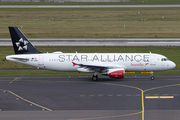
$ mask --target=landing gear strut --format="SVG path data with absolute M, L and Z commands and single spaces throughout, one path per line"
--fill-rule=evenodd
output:
M 93 76 L 92 75 L 92 80 L 95 81 L 99 80 L 98 79 L 98 75 L 96 75 L 100 72 L 95 72 Z
M 153 76 L 153 72 L 151 70 L 151 75 L 150 79 L 153 80 L 156 78 Z

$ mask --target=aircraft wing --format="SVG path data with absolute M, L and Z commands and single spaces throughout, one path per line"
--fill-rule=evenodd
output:
M 79 68 L 83 68 L 83 70 L 88 70 L 92 72 L 95 71 L 101 72 L 109 69 L 123 68 L 126 69 L 126 66 L 122 65 L 113 65 L 99 64 L 80 64 L 72 62 L 74 67 L 75 66 L 77 66 L 75 65 L 79 66 Z M 81 69 L 78 70 L 80 71 Z

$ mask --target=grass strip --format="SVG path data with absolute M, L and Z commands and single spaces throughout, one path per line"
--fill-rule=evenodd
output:
M 41 70 L 37 70 L 35 71 L 31 70 L 27 71 L 27 70 L 25 71 L 0 71 L 0 76 L 91 76 L 94 74 L 92 73 L 87 73 L 71 72 L 61 72 L 55 71 Z M 155 76 L 162 75 L 179 75 L 180 73 L 180 71 L 163 71 L 159 72 L 155 72 L 154 74 Z M 150 76 L 150 74 L 146 73 L 148 74 L 143 74 L 139 72 L 136 72 L 132 74 L 130 73 L 126 73 L 125 76 Z M 101 76 L 101 74 L 98 75 Z
M 180 8 L 46 8 L 48 9 L 42 8 L 0 8 L 0 21 L 1 25 L 0 38 L 8 38 L 10 37 L 8 29 L 8 26 L 15 26 L 19 27 L 22 32 L 29 38 L 120 38 L 180 38 L 179 30 L 180 32 L 180 23 L 179 25 L 180 18 L 179 14 Z

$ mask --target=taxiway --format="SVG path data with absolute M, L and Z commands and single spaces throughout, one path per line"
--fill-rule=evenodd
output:
M 123 79 L 112 79 L 107 77 L 101 76 L 99 77 L 99 81 L 93 83 L 90 76 L 81 76 L 73 77 L 75 76 L 41 77 L 0 77 L 0 119 L 13 120 L 25 119 L 42 120 L 40 119 L 47 120 L 67 120 L 83 120 L 100 119 L 104 120 L 108 119 L 115 120 L 121 119 L 122 120 L 153 120 L 157 120 L 161 119 L 166 120 L 176 120 L 180 118 L 180 75 L 176 75 L 172 76 L 156 76 L 156 80 L 153 81 L 149 80 L 149 76 L 127 76 Z
M 153 39 L 147 38 L 141 39 L 143 38 L 135 39 L 125 39 L 121 38 L 117 39 L 83 39 L 79 39 L 75 38 L 77 39 L 29 39 L 32 43 L 33 45 L 38 46 L 180 46 L 180 39 L 176 38 L 163 38 Z M 12 43 L 10 39 L 0 39 L 0 42 L 1 46 L 12 46 Z
M 158 7 L 162 7 L 160 8 L 167 7 L 180 7 L 180 5 L 0 5 L 0 8 L 142 8 L 147 7 L 145 8 L 149 7 L 151 8 Z

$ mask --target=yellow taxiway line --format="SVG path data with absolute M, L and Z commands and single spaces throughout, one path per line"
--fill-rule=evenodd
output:
M 10 82 L 9 81 L 10 84 L 19 78 L 17 77 L 14 79 Z
M 155 99 L 164 98 L 165 99 L 174 98 L 174 96 L 145 96 L 146 99 Z

